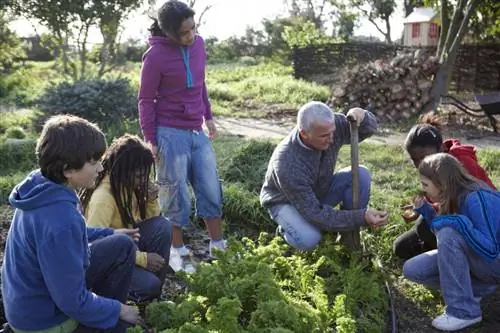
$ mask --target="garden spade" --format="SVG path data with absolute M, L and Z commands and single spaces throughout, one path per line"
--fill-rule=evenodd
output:
M 358 150 L 359 144 L 358 128 L 357 121 L 353 118 L 348 116 L 348 120 L 350 124 L 350 128 L 351 162 L 352 184 L 353 193 L 352 194 L 352 209 L 359 209 L 359 198 L 360 194 L 359 183 L 359 148 Z M 346 231 L 340 233 L 342 243 L 352 250 L 361 250 L 360 231 L 359 227 L 354 229 Z

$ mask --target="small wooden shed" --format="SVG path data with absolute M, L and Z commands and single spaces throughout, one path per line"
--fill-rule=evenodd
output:
M 434 46 L 438 44 L 440 31 L 440 20 L 439 15 L 435 12 L 433 8 L 423 7 L 414 8 L 414 11 L 404 19 L 403 45 L 408 46 L 418 46 L 416 47 Z

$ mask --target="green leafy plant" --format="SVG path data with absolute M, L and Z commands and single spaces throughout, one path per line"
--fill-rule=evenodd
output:
M 231 240 L 228 252 L 218 253 L 218 260 L 210 264 L 201 264 L 195 274 L 184 275 L 187 285 L 187 292 L 174 302 L 151 303 L 147 308 L 147 322 L 155 328 L 167 332 L 233 332 L 237 333 L 254 332 L 258 333 L 279 332 L 307 333 L 312 332 L 380 332 L 383 328 L 386 310 L 386 300 L 381 281 L 383 276 L 369 260 L 362 260 L 354 254 L 349 254 L 330 237 L 326 237 L 318 249 L 310 253 L 290 253 L 288 246 L 284 244 L 281 238 L 272 238 L 263 232 L 256 243 L 245 237 L 240 241 Z

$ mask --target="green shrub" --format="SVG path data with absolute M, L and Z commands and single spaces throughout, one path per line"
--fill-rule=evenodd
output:
M 116 122 L 137 117 L 137 107 L 135 91 L 132 88 L 129 81 L 125 79 L 120 78 L 116 79 L 108 80 L 97 79 L 84 81 L 70 82 L 62 82 L 54 86 L 49 87 L 41 97 L 36 101 L 44 119 L 50 116 L 60 114 L 71 114 L 83 117 L 91 121 L 99 123 L 104 129 L 109 125 Z
M 28 136 L 27 135 L 25 131 L 22 127 L 16 126 L 12 127 L 9 127 L 6 131 L 4 136 L 5 138 L 18 139 L 24 139 Z
M 263 141 L 251 140 L 247 142 L 226 161 L 221 165 L 220 172 L 221 177 L 224 181 L 239 184 L 245 189 L 256 194 L 259 193 L 263 183 L 269 160 L 275 147 L 275 144 L 269 141 Z
M 0 176 L 0 205 L 9 203 L 8 202 L 8 198 L 11 192 L 15 185 L 17 185 L 27 174 L 19 172 L 6 176 Z
M 27 172 L 35 168 L 36 168 L 36 160 L 35 149 L 36 143 L 33 139 L 22 143 L 0 143 L 0 176 L 7 176 L 19 171 L 23 171 Z
M 29 131 L 32 129 L 33 119 L 33 113 L 29 110 L 20 110 L 18 111 L 0 111 L 0 134 L 4 134 L 7 130 L 12 127 L 21 127 L 25 131 Z
M 2 104 L 24 106 L 28 106 L 32 104 L 37 95 L 37 91 L 36 87 L 39 82 L 38 78 L 32 76 L 32 73 L 25 69 L 19 69 L 7 75 L 0 75 L 0 100 Z
M 308 253 L 296 252 L 292 254 L 280 238 L 271 239 L 263 232 L 256 243 L 244 237 L 241 241 L 230 240 L 228 251 L 218 254 L 218 260 L 211 264 L 201 263 L 195 274 L 185 276 L 188 291 L 173 302 L 161 302 L 149 304 L 146 311 L 147 322 L 158 331 L 172 332 L 214 332 L 257 333 L 278 332 L 282 333 L 343 332 L 347 333 L 364 332 L 383 332 L 387 301 L 383 286 L 383 276 L 371 260 L 363 260 L 356 254 L 348 255 L 340 245 L 334 243 L 334 238 L 330 236 L 324 238 L 322 243 L 315 251 Z
M 264 231 L 269 232 L 274 232 L 277 225 L 272 220 L 268 212 L 261 206 L 258 194 L 249 191 L 236 184 L 228 184 L 224 186 L 224 198 L 223 217 L 231 230 L 235 230 L 247 234 Z

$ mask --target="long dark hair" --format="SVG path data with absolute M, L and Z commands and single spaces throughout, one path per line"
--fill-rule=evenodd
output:
M 150 176 L 152 171 L 155 172 L 154 165 L 154 157 L 151 149 L 145 142 L 135 135 L 126 134 L 113 141 L 105 153 L 102 158 L 103 171 L 99 175 L 96 184 L 96 188 L 100 184 L 105 177 L 109 176 L 111 191 L 119 211 L 122 220 L 125 225 L 134 226 L 133 210 L 136 208 L 132 206 L 134 194 L 137 201 L 138 208 L 141 220 L 146 218 L 147 196 Z M 95 189 L 85 189 L 80 192 L 80 198 L 84 212 Z
M 195 14 L 194 10 L 185 3 L 177 0 L 169 0 L 162 5 L 158 10 L 157 14 L 157 18 L 152 18 L 153 22 L 148 30 L 152 36 L 163 36 L 170 35 L 177 38 L 179 37 L 178 33 L 182 24 L 186 19 L 193 18 Z

